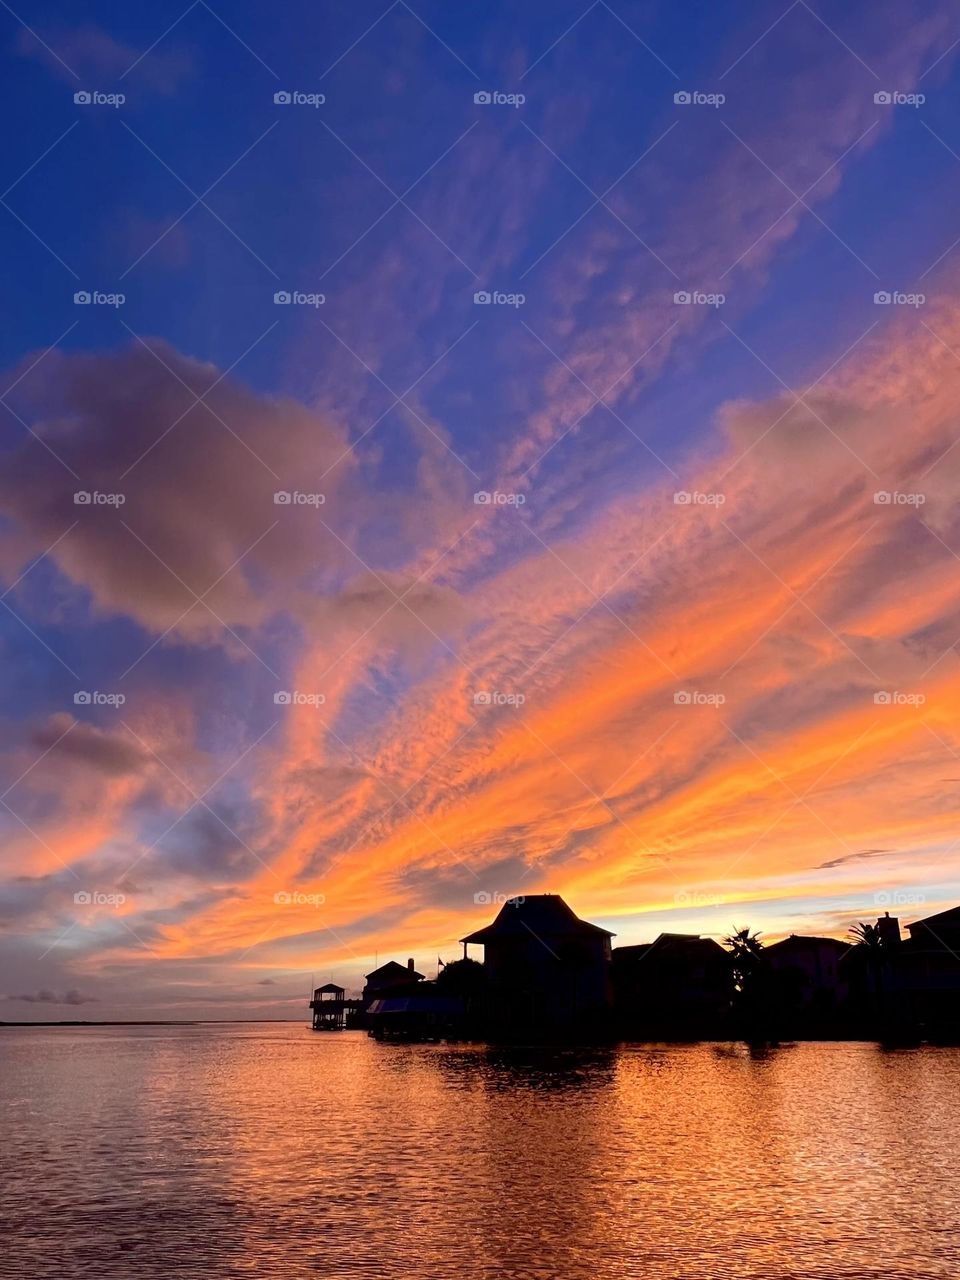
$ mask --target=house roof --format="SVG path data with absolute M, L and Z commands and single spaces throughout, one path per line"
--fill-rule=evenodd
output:
M 702 937 L 697 934 L 661 933 L 653 942 L 619 947 L 613 949 L 613 961 L 620 964 L 640 961 L 656 949 L 657 953 L 668 951 L 675 953 L 683 952 L 689 955 L 727 955 L 715 939 Z
M 772 952 L 783 953 L 808 949 L 814 946 L 827 948 L 836 951 L 838 955 L 849 951 L 851 944 L 832 937 L 820 936 L 791 935 L 764 948 L 767 953 Z
M 463 1002 L 460 998 L 426 995 L 405 997 L 385 997 L 374 1000 L 367 1011 L 369 1015 L 433 1014 L 444 1015 L 455 1015 L 463 1012 Z
M 909 931 L 926 928 L 936 931 L 937 929 L 952 930 L 960 928 L 960 905 L 946 910 L 914 922 L 905 926 Z
M 370 973 L 365 975 L 366 980 L 377 979 L 398 979 L 403 978 L 409 980 L 423 980 L 423 975 L 392 960 L 380 966 Z
M 343 994 L 346 989 L 331 982 L 320 986 L 315 990 L 319 993 L 336 993 Z
M 614 937 L 614 933 L 580 919 L 559 895 L 543 894 L 515 898 L 506 902 L 493 922 L 461 939 L 462 943 L 484 943 L 501 938 L 515 936 L 542 938 L 547 937 Z

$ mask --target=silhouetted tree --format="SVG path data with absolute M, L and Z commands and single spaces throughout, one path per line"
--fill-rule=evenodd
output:
M 484 965 L 472 959 L 465 957 L 445 965 L 439 969 L 435 985 L 438 995 L 460 999 L 463 1004 L 464 1015 L 459 1028 L 461 1036 L 471 1039 L 483 1031 L 484 1005 L 484 996 L 486 977 Z
M 855 945 L 864 946 L 870 954 L 878 955 L 882 949 L 883 945 L 882 936 L 878 925 L 873 925 L 863 922 L 858 922 L 849 929 L 849 934 Z
M 484 966 L 475 960 L 468 958 L 463 958 L 445 965 L 439 970 L 436 981 L 436 989 L 444 995 L 468 998 L 477 996 L 483 990 L 485 974 Z
M 736 930 L 723 940 L 729 949 L 734 988 L 734 1007 L 744 1038 L 751 1043 L 772 1041 L 769 977 L 763 955 L 763 943 L 759 934 L 745 927 Z
M 751 932 L 749 928 L 745 927 L 737 930 L 723 940 L 730 951 L 735 990 L 742 995 L 748 991 L 752 981 L 760 967 L 763 945 L 759 934 Z
M 856 923 L 848 930 L 848 934 L 861 959 L 870 987 L 873 1017 L 879 1021 L 882 1034 L 887 1020 L 886 998 L 888 958 L 887 951 L 879 926 L 861 921 Z

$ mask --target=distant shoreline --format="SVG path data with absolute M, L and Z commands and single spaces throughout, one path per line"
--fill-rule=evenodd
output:
M 252 1025 L 302 1022 L 304 1019 L 223 1019 L 201 1020 L 112 1020 L 100 1021 L 80 1020 L 40 1021 L 0 1021 L 0 1028 L 9 1027 L 73 1027 L 142 1026 L 188 1026 L 242 1024 Z

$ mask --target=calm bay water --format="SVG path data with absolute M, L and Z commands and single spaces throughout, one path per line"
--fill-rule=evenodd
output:
M 807 1044 L 755 1058 L 733 1046 L 647 1047 L 573 1051 L 375 1044 L 360 1033 L 317 1035 L 296 1025 L 205 1026 L 185 1028 L 0 1029 L 0 1276 L 161 1278 L 245 1276 L 430 1277 L 748 1280 L 957 1277 L 960 1273 L 960 1050 L 889 1051 L 862 1044 Z

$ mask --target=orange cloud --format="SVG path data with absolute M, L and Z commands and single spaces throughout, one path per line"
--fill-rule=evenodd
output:
M 861 895 L 956 874 L 957 775 L 960 753 L 956 730 L 960 677 L 953 652 L 960 615 L 960 572 L 948 476 L 960 459 L 950 448 L 960 375 L 927 332 L 902 326 L 866 344 L 809 405 L 792 408 L 789 398 L 727 409 L 727 452 L 682 479 L 690 493 L 723 493 L 723 505 L 675 504 L 670 486 L 616 504 L 576 536 L 546 545 L 523 533 L 525 553 L 460 593 L 469 624 L 461 636 L 410 618 L 435 661 L 358 734 L 345 727 L 349 707 L 403 643 L 371 633 L 358 640 L 328 685 L 328 705 L 290 710 L 280 743 L 267 750 L 259 788 L 282 835 L 277 855 L 232 903 L 213 905 L 157 940 L 160 954 L 185 957 L 253 950 L 259 962 L 308 965 L 322 953 L 355 970 L 367 951 L 446 946 L 475 912 L 474 893 L 561 890 L 588 914 L 628 916 L 665 908 L 691 919 L 698 901 L 724 905 L 723 928 L 761 899 Z M 298 678 L 317 681 L 332 657 L 326 636 L 308 639 Z M 960 340 L 960 312 L 944 303 L 925 320 L 949 346 Z M 277 887 L 325 897 L 322 905 L 276 906 Z M 886 490 L 925 495 L 923 505 L 873 500 Z M 475 703 L 478 690 L 505 695 L 502 705 Z

